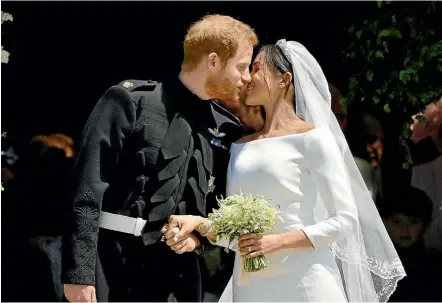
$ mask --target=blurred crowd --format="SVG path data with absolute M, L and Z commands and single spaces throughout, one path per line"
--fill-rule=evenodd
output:
M 332 96 L 332 108 L 344 132 L 356 162 L 384 221 L 385 225 L 406 269 L 407 277 L 401 281 L 390 302 L 431 302 L 442 301 L 442 277 L 438 271 L 442 266 L 442 108 L 442 99 L 429 105 L 423 114 L 428 122 L 426 126 L 419 122 L 417 115 L 409 118 L 414 120 L 411 126 L 412 135 L 409 144 L 414 161 L 410 170 L 402 170 L 402 160 L 397 143 L 398 134 L 389 132 L 391 125 L 397 122 L 386 119 L 383 115 L 359 105 L 350 106 L 348 109 L 340 105 L 341 93 L 335 86 L 329 85 Z M 2 301 L 16 302 L 20 301 L 45 302 L 66 301 L 63 295 L 63 287 L 60 282 L 62 234 L 64 229 L 64 209 L 69 202 L 70 173 L 74 163 L 74 141 L 64 134 L 35 135 L 24 154 L 16 155 L 13 146 L 2 146 L 2 184 L 5 189 L 2 194 Z M 228 280 L 233 266 L 233 255 L 221 249 L 214 249 L 204 256 L 206 301 L 216 301 Z

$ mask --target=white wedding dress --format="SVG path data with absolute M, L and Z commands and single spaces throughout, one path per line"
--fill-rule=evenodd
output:
M 222 296 L 220 301 L 239 302 L 250 301 L 273 302 L 277 301 L 304 302 L 347 302 L 339 269 L 332 251 L 329 245 L 350 231 L 357 219 L 353 197 L 340 152 L 331 134 L 321 129 L 314 129 L 305 133 L 269 138 L 260 139 L 242 144 L 233 144 L 230 151 L 231 157 L 228 172 L 227 194 L 242 193 L 261 194 L 272 203 L 280 206 L 281 211 L 277 218 L 275 233 L 299 230 L 303 230 L 315 248 L 286 249 L 265 256 L 271 262 L 267 268 L 259 272 L 249 274 L 248 283 L 238 283 L 242 273 L 240 255 L 236 251 L 235 266 L 233 276 Z M 319 194 L 322 198 L 328 213 L 328 219 L 317 221 L 314 214 Z M 230 245 L 228 241 L 221 239 L 215 244 L 226 247 Z M 230 243 L 231 250 L 237 250 L 237 241 Z

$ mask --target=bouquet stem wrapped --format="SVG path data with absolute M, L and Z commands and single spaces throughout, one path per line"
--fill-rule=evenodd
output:
M 247 272 L 255 272 L 261 270 L 265 268 L 269 265 L 269 261 L 264 257 L 266 256 L 259 256 L 252 258 L 248 259 L 244 259 L 244 271 Z
M 272 231 L 276 223 L 276 215 L 278 212 L 278 207 L 269 203 L 262 195 L 245 195 L 242 193 L 229 196 L 224 199 L 218 199 L 219 209 L 213 211 L 208 217 L 211 223 L 213 232 L 219 237 L 229 239 L 230 243 L 236 238 L 242 235 L 249 234 L 258 234 L 263 235 Z M 243 258 L 244 272 L 255 272 L 266 268 L 269 264 L 268 260 L 263 256 L 259 256 L 248 259 Z

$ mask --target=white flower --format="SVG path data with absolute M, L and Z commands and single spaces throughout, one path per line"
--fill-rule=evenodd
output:
M 1 12 L 1 23 L 2 25 L 4 21 L 13 21 L 13 18 L 11 14 L 3 12 Z
M 4 50 L 3 51 L 3 47 L 2 45 L 1 54 L 1 63 L 8 63 L 9 61 L 9 57 L 10 53 L 8 51 Z
M 270 231 L 276 222 L 276 215 L 278 211 L 277 207 L 271 204 L 261 196 L 241 195 L 233 195 L 219 201 L 219 209 L 215 209 L 208 217 L 212 224 L 212 228 L 218 236 L 230 239 L 245 234 L 253 232 L 255 233 L 264 234 Z

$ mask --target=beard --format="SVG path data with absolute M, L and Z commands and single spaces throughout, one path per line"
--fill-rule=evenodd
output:
M 224 102 L 229 103 L 239 103 L 239 96 L 236 84 L 232 84 L 227 78 L 220 75 L 213 75 L 207 79 L 205 86 L 206 91 L 209 96 L 214 99 L 217 99 Z
M 261 112 L 261 106 L 248 106 L 244 103 L 247 96 L 247 87 L 245 86 L 239 91 L 237 85 L 233 84 L 225 77 L 217 75 L 214 75 L 207 80 L 205 87 L 207 94 L 212 98 L 219 100 L 223 107 L 239 118 L 241 122 L 253 132 L 255 132 L 262 129 L 264 122 L 263 116 Z

